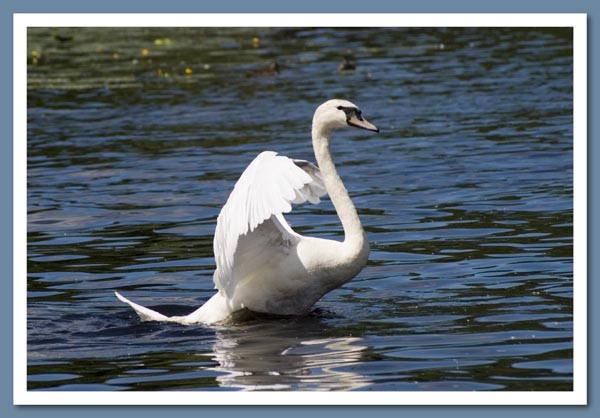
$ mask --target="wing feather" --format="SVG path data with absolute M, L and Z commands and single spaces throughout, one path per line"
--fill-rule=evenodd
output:
M 213 245 L 217 267 L 213 277 L 215 287 L 231 299 L 239 278 L 234 272 L 236 257 L 242 262 L 249 259 L 248 254 L 261 254 L 261 259 L 268 255 L 268 251 L 276 251 L 272 248 L 261 248 L 278 243 L 287 243 L 297 240 L 298 236 L 285 221 L 283 214 L 292 211 L 292 204 L 299 204 L 307 201 L 316 204 L 320 202 L 320 197 L 327 193 L 318 167 L 304 160 L 293 160 L 271 151 L 264 151 L 253 160 L 240 177 L 218 217 Z M 270 239 L 258 238 L 253 240 L 251 235 L 261 224 L 272 223 L 268 228 Z M 273 233 L 280 234 L 275 241 L 272 237 Z M 266 229 L 262 228 L 261 237 Z

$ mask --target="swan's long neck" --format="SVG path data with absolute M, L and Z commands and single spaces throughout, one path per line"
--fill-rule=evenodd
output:
M 338 174 L 331 156 L 329 148 L 329 138 L 332 130 L 323 129 L 313 124 L 312 138 L 315 155 L 326 189 L 335 208 L 343 227 L 345 236 L 344 242 L 351 250 L 362 253 L 368 250 L 368 245 L 365 233 L 362 226 L 355 207 L 341 179 Z

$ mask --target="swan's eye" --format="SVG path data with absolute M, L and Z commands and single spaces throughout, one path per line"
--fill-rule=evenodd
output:
M 359 112 L 360 114 L 360 110 L 354 107 L 350 107 L 342 106 L 341 105 L 336 108 L 339 110 L 341 110 L 345 112 L 348 117 L 349 117 L 354 113 Z
M 345 112 L 347 121 L 351 119 L 352 117 L 356 117 L 357 119 L 362 121 L 361 110 L 355 107 L 351 107 L 339 106 L 336 108 Z

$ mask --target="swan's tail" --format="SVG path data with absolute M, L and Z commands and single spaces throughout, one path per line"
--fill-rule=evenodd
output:
M 119 300 L 131 306 L 135 311 L 138 315 L 142 321 L 151 321 L 172 322 L 170 318 L 155 311 L 135 303 L 122 296 L 122 295 L 115 291 L 114 293 Z
M 119 300 L 131 306 L 138 315 L 142 321 L 174 322 L 185 325 L 198 324 L 212 324 L 224 320 L 229 316 L 231 312 L 228 308 L 224 297 L 217 293 L 203 305 L 195 311 L 186 316 L 176 316 L 168 317 L 155 311 L 135 303 L 131 301 L 115 291 L 114 293 Z

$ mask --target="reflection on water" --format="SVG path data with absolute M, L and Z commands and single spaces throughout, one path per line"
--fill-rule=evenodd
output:
M 362 353 L 368 347 L 361 345 L 361 338 L 353 337 L 300 339 L 298 335 L 298 322 L 279 323 L 277 327 L 254 325 L 249 333 L 247 327 L 242 331 L 235 329 L 222 329 L 216 331 L 216 341 L 213 347 L 214 359 L 220 365 L 211 369 L 218 373 L 225 373 L 215 378 L 221 388 L 235 388 L 245 390 L 281 390 L 301 388 L 316 390 L 349 390 L 364 387 L 370 383 L 364 376 L 349 369 L 339 369 L 348 366 L 355 366 L 361 361 Z
M 125 37 L 103 28 L 30 28 L 28 35 L 28 388 L 39 390 L 571 390 L 573 370 L 573 246 L 572 35 L 570 29 L 451 28 L 242 28 L 124 28 Z M 365 227 L 372 248 L 368 265 L 353 281 L 323 297 L 312 314 L 297 318 L 243 318 L 216 328 L 143 323 L 114 297 L 113 289 L 168 315 L 187 314 L 214 294 L 212 240 L 217 215 L 241 171 L 262 150 L 273 150 L 294 158 L 314 160 L 310 143 L 310 120 L 316 106 L 331 97 L 344 97 L 358 104 L 382 131 L 377 137 L 350 131 L 332 138 L 332 153 Z M 320 205 L 296 207 L 289 220 L 301 234 L 339 239 L 343 230 L 327 198 Z M 337 71 L 344 58 L 350 57 L 354 70 Z M 263 73 L 276 60 L 279 74 Z

